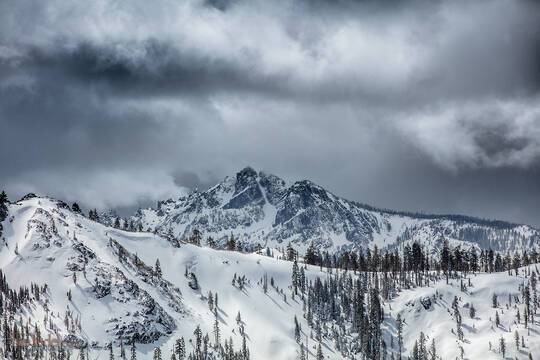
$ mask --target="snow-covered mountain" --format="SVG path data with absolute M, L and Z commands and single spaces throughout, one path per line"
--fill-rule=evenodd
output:
M 146 232 L 123 231 L 102 225 L 74 212 L 61 201 L 30 196 L 21 201 L 8 205 L 2 233 L 0 256 L 0 306 L 6 323 L 39 332 L 43 338 L 60 336 L 82 345 L 90 345 L 84 350 L 92 359 L 108 357 L 107 345 L 113 341 L 115 358 L 120 358 L 120 343 L 137 342 L 137 359 L 152 359 L 156 347 L 162 350 L 162 359 L 168 359 L 178 339 L 185 338 L 186 353 L 195 351 L 194 331 L 199 326 L 209 353 L 217 351 L 214 346 L 217 326 L 221 345 L 233 344 L 235 351 L 241 350 L 244 341 L 252 359 L 299 359 L 303 350 L 315 359 L 320 344 L 323 359 L 359 359 L 364 348 L 355 325 L 356 302 L 360 293 L 366 302 L 365 321 L 374 314 L 374 300 L 380 304 L 381 335 L 388 357 L 399 358 L 397 320 L 398 314 L 403 321 L 401 354 L 410 356 L 422 331 L 427 344 L 434 340 L 441 359 L 459 358 L 462 348 L 466 359 L 499 359 L 501 337 L 506 343 L 506 358 L 525 359 L 540 354 L 540 317 L 537 313 L 537 268 L 534 264 L 520 268 L 518 273 L 468 274 L 460 278 L 451 278 L 449 283 L 435 274 L 426 276 L 424 286 L 416 287 L 412 278 L 384 274 L 374 275 L 301 264 L 301 281 L 307 288 L 294 297 L 291 279 L 291 262 L 257 254 L 226 251 L 182 243 L 177 245 L 158 235 Z M 525 322 L 525 285 L 535 310 L 529 309 L 532 321 Z M 459 340 L 456 331 L 456 308 L 459 315 L 463 339 Z M 380 298 L 372 296 L 378 286 L 382 288 Z M 384 280 L 393 278 L 390 289 Z M 78 350 L 73 350 L 72 358 L 79 356 Z M 237 359 L 247 359 L 242 351 Z M 0 329 L 4 340 L 6 327 Z M 2 340 L 0 353 L 6 349 Z M 470 316 L 472 305 L 477 310 Z M 517 332 L 519 344 L 514 346 Z
M 196 228 L 205 237 L 210 236 L 222 245 L 231 234 L 247 245 L 278 246 L 291 242 L 297 249 L 305 249 L 311 242 L 320 249 L 332 250 L 371 247 L 376 244 L 379 248 L 391 247 L 407 242 L 418 241 L 431 248 L 437 248 L 445 238 L 451 243 L 460 243 L 466 247 L 475 246 L 481 249 L 491 249 L 501 251 L 540 248 L 540 231 L 529 226 L 512 224 L 501 221 L 489 221 L 458 215 L 425 215 L 378 209 L 341 198 L 308 180 L 288 184 L 277 176 L 256 171 L 248 166 L 233 177 L 228 177 L 205 192 L 194 192 L 184 197 L 159 202 L 156 209 L 141 209 L 130 219 L 136 224 L 142 224 L 143 228 L 165 235 L 171 230 L 177 238 L 187 239 Z M 111 219 L 105 218 L 108 224 L 112 223 Z

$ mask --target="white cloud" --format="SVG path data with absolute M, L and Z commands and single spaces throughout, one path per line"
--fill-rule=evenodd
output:
M 440 166 L 456 171 L 463 167 L 493 167 L 516 166 L 526 168 L 537 163 L 540 158 L 540 104 L 540 98 L 530 100 L 490 100 L 467 103 L 443 103 L 433 107 L 410 113 L 406 117 L 395 122 L 411 143 L 416 145 L 433 159 Z

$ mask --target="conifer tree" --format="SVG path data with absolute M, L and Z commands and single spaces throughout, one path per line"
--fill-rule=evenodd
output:
M 294 316 L 295 328 L 295 339 L 297 343 L 300 343 L 301 332 L 301 328 L 296 316 Z
M 318 345 L 316 356 L 316 360 L 324 360 L 324 356 L 322 350 L 320 342 Z
M 306 354 L 304 349 L 304 345 L 302 342 L 300 345 L 300 360 L 306 360 Z
M 242 321 L 240 311 L 238 311 L 236 318 L 237 325 L 238 323 L 239 325 Z
M 437 360 L 437 354 L 436 350 L 435 339 L 432 339 L 431 345 L 430 348 L 430 360 Z
M 250 356 L 248 347 L 247 346 L 246 340 L 246 336 L 242 336 L 242 348 L 241 352 L 242 358 L 244 360 L 249 360 Z
M 214 333 L 215 348 L 217 349 L 219 347 L 220 341 L 220 336 L 219 321 L 218 317 L 217 308 L 215 312 L 214 331 L 213 329 Z
M 155 347 L 154 349 L 153 360 L 162 360 L 162 356 L 161 349 L 159 347 Z
M 441 268 L 443 271 L 446 277 L 446 283 L 448 284 L 449 280 L 450 264 L 450 258 L 451 256 L 450 251 L 447 240 L 445 239 L 442 246 L 440 254 Z
M 502 355 L 503 359 L 505 358 L 506 351 L 506 347 L 504 337 L 503 339 L 502 335 L 499 341 L 499 351 Z
M 79 214 L 82 214 L 81 210 L 77 202 L 74 202 L 72 205 L 72 211 Z
M 123 341 L 124 340 L 120 339 L 120 359 L 122 360 L 126 360 L 126 355 L 123 343 Z
M 209 291 L 208 296 L 208 306 L 210 311 L 213 311 L 214 307 L 213 295 L 211 291 Z
M 296 258 L 295 258 L 293 263 L 292 272 L 292 279 L 293 295 L 298 295 L 298 283 L 299 273 L 298 264 Z
M 182 337 L 176 341 L 175 347 L 176 355 L 178 356 L 178 360 L 183 360 L 185 357 L 185 345 L 184 338 Z
M 233 234 L 231 234 L 227 242 L 227 249 L 231 251 L 234 251 L 236 248 L 236 242 L 234 238 Z
M 412 357 L 411 355 L 412 360 L 420 360 L 420 358 L 418 346 L 418 342 L 416 339 L 415 341 L 412 352 Z
M 137 360 L 136 349 L 135 340 L 132 340 L 131 349 L 131 353 L 130 360 Z
M 161 278 L 162 276 L 162 270 L 160 264 L 159 257 L 156 261 L 155 266 L 155 272 L 158 278 Z
M 196 338 L 196 353 L 199 355 L 201 353 L 202 337 L 202 332 L 199 325 L 198 324 L 195 330 L 194 329 L 194 334 Z
M 426 343 L 426 338 L 424 333 L 422 332 L 421 332 L 419 337 L 418 344 L 418 349 L 421 360 L 427 360 L 428 358 Z
M 471 319 L 474 319 L 476 315 L 476 309 L 475 309 L 473 304 L 471 303 L 469 310 L 469 314 Z
M 3 228 L 1 222 L 4 221 L 8 214 L 8 210 L 7 206 L 9 203 L 8 198 L 4 190 L 2 193 L 0 193 L 0 235 L 1 237 Z
M 452 304 L 452 307 L 454 311 L 454 315 L 456 322 L 456 333 L 458 337 L 458 340 L 463 341 L 464 336 L 462 328 L 462 319 L 459 311 L 458 304 L 458 299 L 456 295 Z
M 402 354 L 403 342 L 403 321 L 400 314 L 398 314 L 396 321 L 397 336 L 398 346 L 398 359 L 400 360 L 402 359 L 401 354 Z

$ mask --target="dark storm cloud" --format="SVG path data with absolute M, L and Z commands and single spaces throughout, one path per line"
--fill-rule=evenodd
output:
M 297 0 L 263 1 L 219 0 L 183 1 L 73 2 L 54 0 L 39 2 L 20 0 L 0 3 L 0 181 L 15 198 L 28 190 L 80 201 L 89 206 L 125 208 L 185 192 L 184 187 L 204 189 L 247 164 L 293 179 L 310 178 L 349 198 L 381 206 L 425 211 L 458 212 L 540 225 L 539 161 L 540 157 L 540 4 L 532 1 L 353 1 Z

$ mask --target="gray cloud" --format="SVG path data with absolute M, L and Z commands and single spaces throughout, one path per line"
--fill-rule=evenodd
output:
M 19 0 L 0 3 L 0 181 L 14 198 L 29 190 L 80 201 L 88 206 L 124 208 L 184 192 L 186 187 L 204 188 L 248 164 L 291 179 L 310 178 L 349 198 L 381 206 L 424 211 L 458 212 L 540 225 L 539 190 L 540 132 L 540 5 L 532 1 L 481 0 L 476 2 L 279 0 L 274 2 L 233 0 L 167 1 L 150 2 L 134 0 L 120 4 L 106 0 L 82 3 L 53 0 L 38 2 Z

